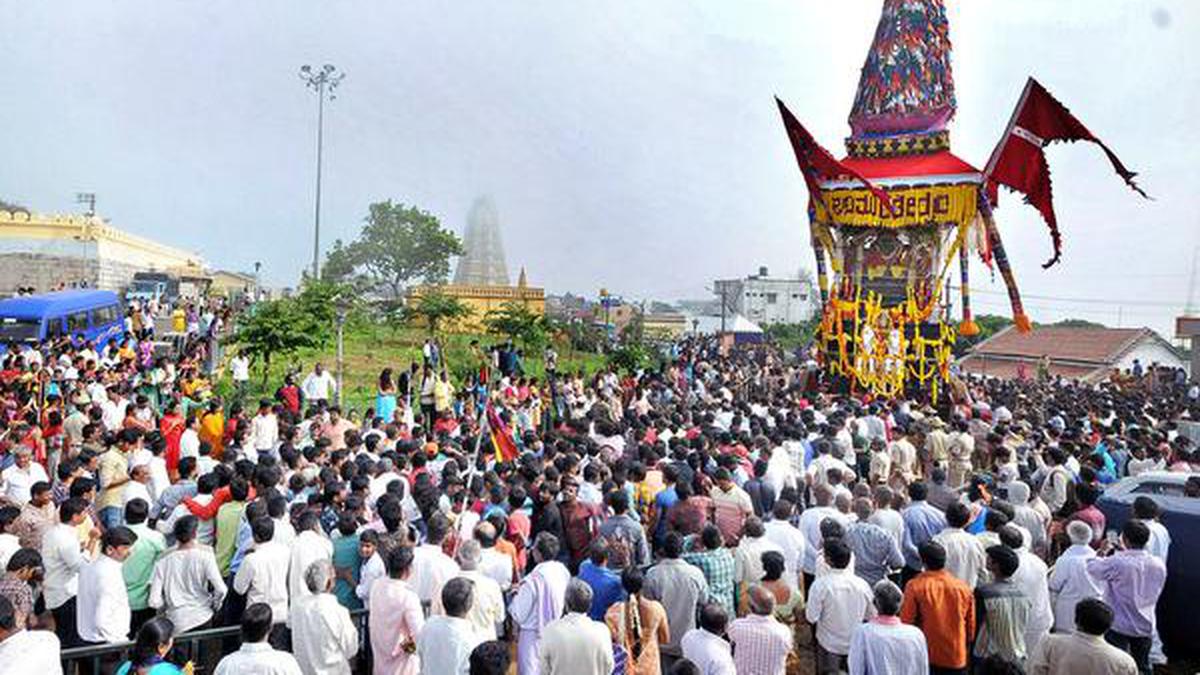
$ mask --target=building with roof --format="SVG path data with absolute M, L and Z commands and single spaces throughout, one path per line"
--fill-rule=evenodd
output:
M 812 280 L 805 278 L 770 277 L 767 267 L 760 267 L 758 273 L 745 278 L 714 281 L 713 292 L 725 306 L 727 312 L 743 315 L 759 325 L 796 324 L 808 321 L 817 310 L 818 304 L 814 301 Z
M 1149 328 L 1128 328 L 1037 326 L 1026 334 L 1009 326 L 976 346 L 957 363 L 964 372 L 1013 380 L 1022 376 L 1033 377 L 1042 358 L 1049 357 L 1051 374 L 1090 383 L 1103 381 L 1116 372 L 1130 370 L 1136 361 L 1148 369 L 1153 364 L 1174 368 L 1187 368 L 1187 363 L 1168 341 Z
M 119 291 L 129 284 L 137 271 L 160 271 L 186 275 L 198 275 L 203 273 L 203 259 L 197 254 L 125 232 L 94 216 L 33 214 L 26 212 L 0 211 L 0 295 L 14 294 L 18 288 L 30 288 L 42 292 L 62 288 L 85 287 Z

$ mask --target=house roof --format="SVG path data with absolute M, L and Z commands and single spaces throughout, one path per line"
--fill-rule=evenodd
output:
M 1010 326 L 974 347 L 970 353 L 982 355 L 1039 358 L 1046 354 L 1054 361 L 1068 361 L 1095 364 L 1112 364 L 1144 337 L 1155 337 L 1154 332 L 1146 328 L 1117 328 L 1048 326 L 1036 327 L 1028 333 L 1022 333 Z
M 959 361 L 960 367 L 967 372 L 1009 379 L 1021 376 L 1021 368 L 1024 363 L 1024 376 L 1031 376 L 1041 356 L 1050 356 L 1050 373 L 1068 378 L 1089 382 L 1102 380 L 1113 372 L 1121 358 L 1143 340 L 1152 340 L 1167 343 L 1153 331 L 1147 328 L 1115 328 L 1046 326 L 1035 328 L 1028 333 L 1021 333 L 1011 326 L 977 345 Z

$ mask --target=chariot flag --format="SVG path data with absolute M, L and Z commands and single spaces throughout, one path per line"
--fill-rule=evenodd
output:
M 891 202 L 886 192 L 873 184 L 856 171 L 839 161 L 820 145 L 778 98 L 776 100 L 790 142 L 794 151 L 796 159 L 809 191 L 811 199 L 815 202 L 823 202 L 819 180 L 831 180 L 844 176 L 850 176 L 862 182 L 889 212 L 893 211 Z
M 992 204 L 996 204 L 998 185 L 1004 185 L 1025 195 L 1026 201 L 1041 213 L 1050 230 L 1053 244 L 1053 257 L 1042 266 L 1048 268 L 1058 261 L 1061 255 L 1061 237 L 1053 207 L 1050 172 L 1043 148 L 1052 141 L 1072 141 L 1083 140 L 1095 143 L 1102 148 L 1115 170 L 1131 188 L 1143 196 L 1147 196 L 1134 181 L 1136 174 L 1125 167 L 1113 151 L 1094 135 L 1062 104 L 1034 79 L 1030 77 L 1004 135 L 994 150 L 985 172 L 989 198 Z
M 509 429 L 489 402 L 486 409 L 488 431 L 494 451 L 496 462 L 512 461 L 518 457 L 520 453 Z

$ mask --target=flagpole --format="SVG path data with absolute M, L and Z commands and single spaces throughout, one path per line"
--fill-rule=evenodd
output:
M 466 481 L 466 485 L 469 491 L 472 480 L 477 470 L 481 442 L 485 431 L 485 427 L 490 436 L 490 425 L 487 425 L 486 414 L 486 403 L 485 409 L 480 412 L 477 424 L 478 430 L 471 462 Z
M 1016 123 L 1018 117 L 1023 109 L 1034 81 L 1033 77 L 1029 77 L 1020 97 L 1013 111 L 1005 131 L 1001 138 L 995 147 L 991 156 L 983 172 L 983 182 L 985 189 L 1001 153 L 1001 150 L 1011 134 Z

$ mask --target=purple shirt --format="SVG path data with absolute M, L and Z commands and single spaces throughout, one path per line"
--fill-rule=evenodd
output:
M 1103 586 L 1105 600 L 1114 610 L 1113 631 L 1132 637 L 1149 637 L 1153 634 L 1155 606 L 1165 584 L 1166 568 L 1163 562 L 1142 549 L 1121 550 L 1110 557 L 1090 559 L 1087 564 L 1087 572 Z

